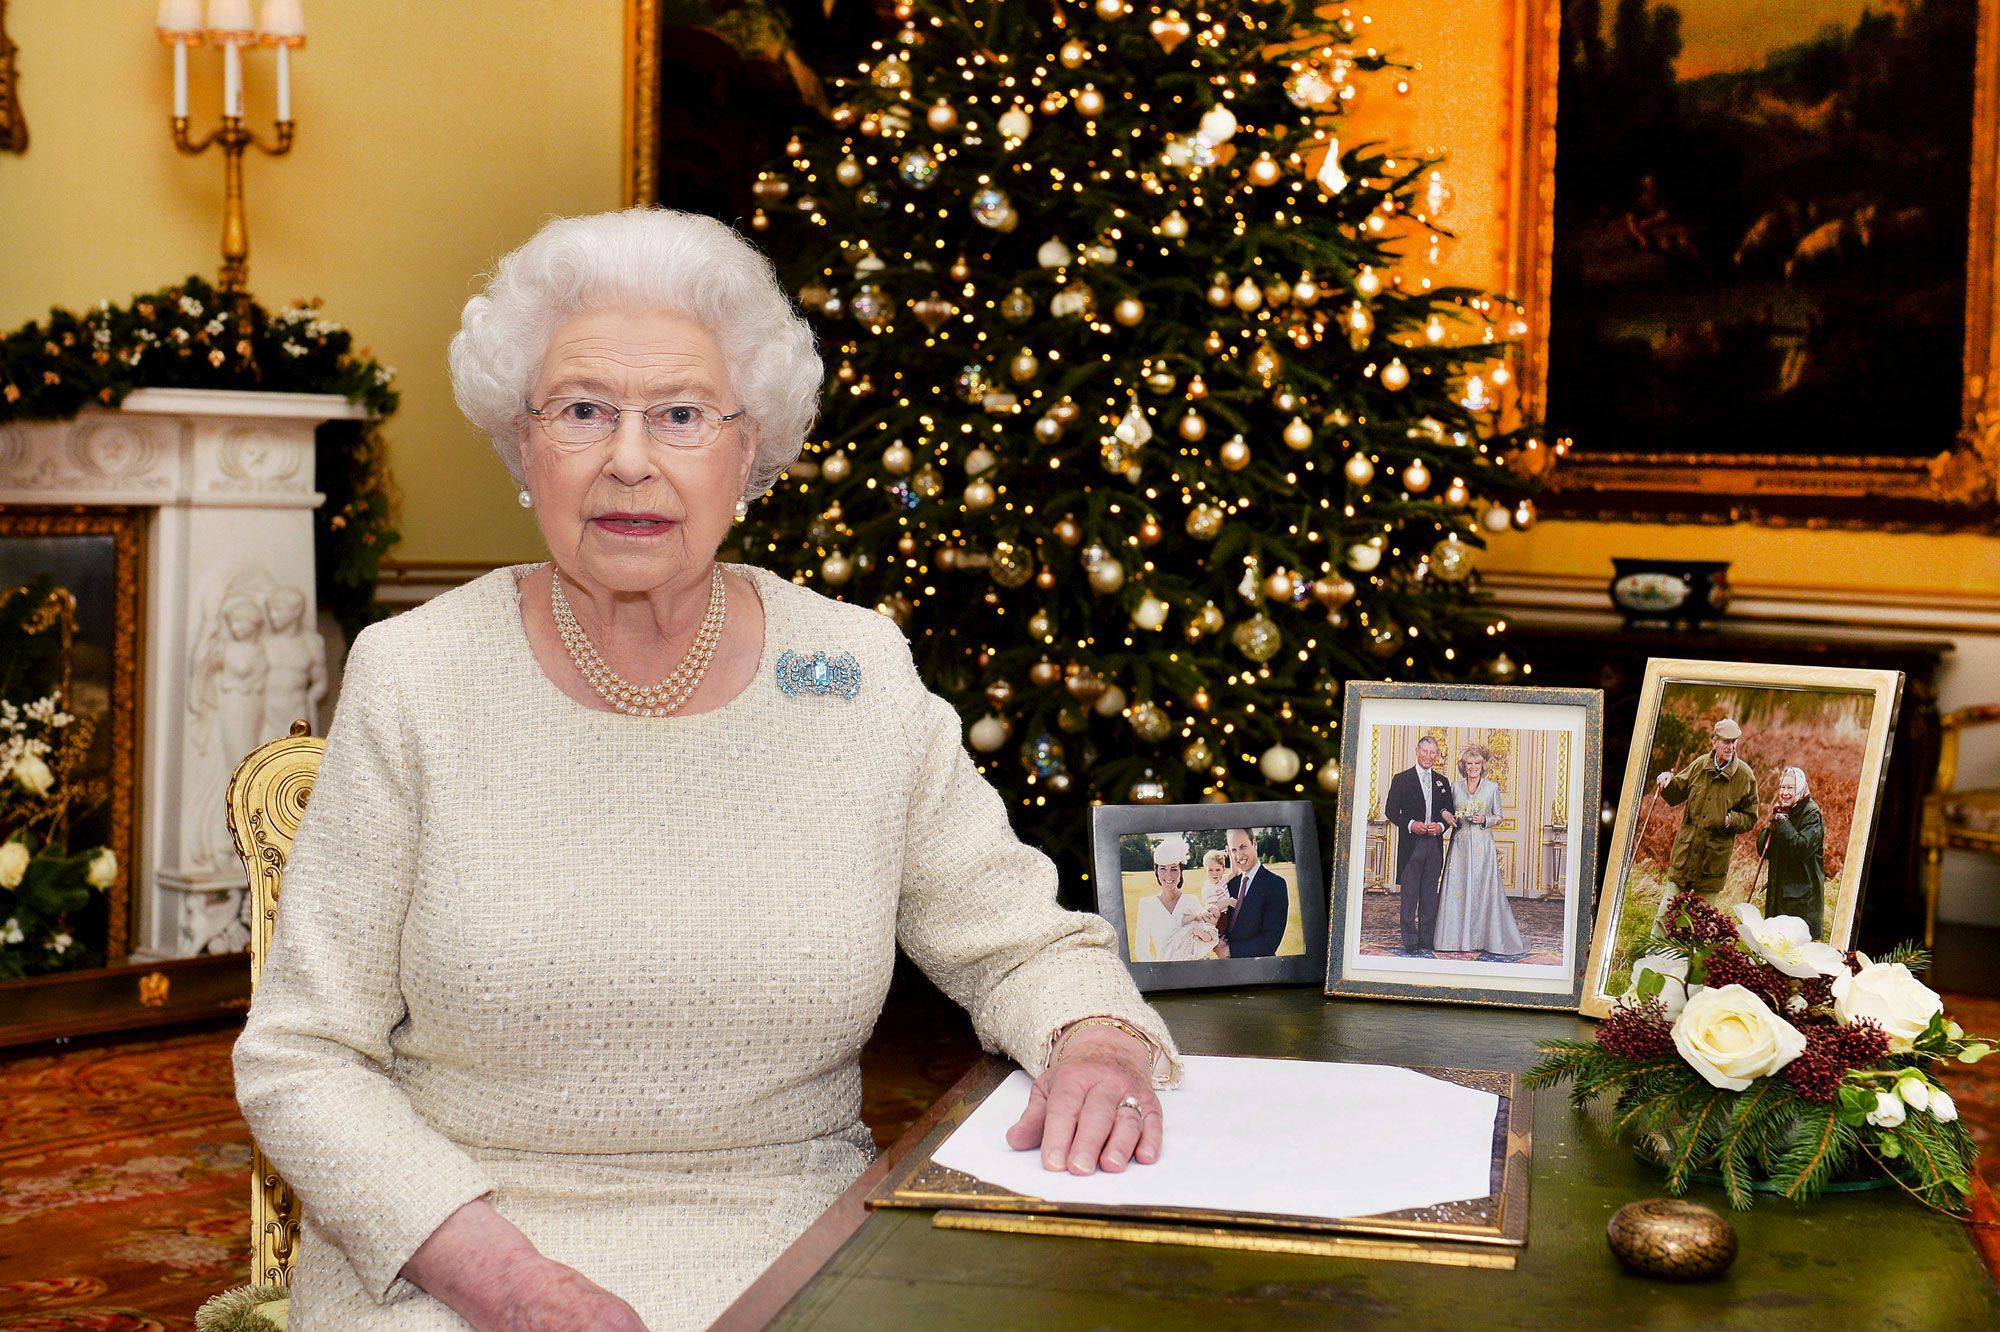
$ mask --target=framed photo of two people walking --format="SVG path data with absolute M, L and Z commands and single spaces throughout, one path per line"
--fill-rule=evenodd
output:
M 1334 850 L 1326 993 L 1573 1010 L 1579 1005 L 1597 859 L 1602 749 L 1602 695 L 1596 690 L 1356 681 L 1345 686 L 1342 782 Z

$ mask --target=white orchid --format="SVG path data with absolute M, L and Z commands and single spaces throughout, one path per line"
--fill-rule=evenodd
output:
M 1747 949 L 1785 975 L 1800 979 L 1822 976 L 1841 977 L 1849 974 L 1845 958 L 1838 949 L 1812 940 L 1810 928 L 1802 918 L 1791 916 L 1764 917 L 1754 905 L 1743 903 L 1734 907 L 1739 937 Z

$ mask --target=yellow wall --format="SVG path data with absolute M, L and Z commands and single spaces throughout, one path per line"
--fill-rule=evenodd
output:
M 1418 67 L 1406 97 L 1395 97 L 1375 78 L 1356 105 L 1351 137 L 1446 153 L 1445 173 L 1457 196 L 1446 222 L 1460 235 L 1438 278 L 1489 287 L 1504 286 L 1506 192 L 1499 180 L 1507 165 L 1500 135 L 1518 113 L 1510 102 L 1513 20 L 1522 5 L 1554 3 L 1550 0 L 1364 0 L 1370 19 L 1363 41 Z M 1608 579 L 1612 556 L 1680 556 L 1734 561 L 1733 578 L 1743 587 L 1786 585 L 1828 589 L 1905 590 L 2000 595 L 2000 541 L 1978 534 L 1940 536 L 1778 529 L 1749 525 L 1713 527 L 1560 521 L 1493 538 L 1481 567 L 1496 572 L 1604 575 Z
M 286 160 L 251 159 L 247 169 L 252 289 L 270 305 L 311 294 L 399 374 L 404 406 L 390 424 L 394 470 L 403 494 L 401 559 L 496 562 L 535 557 L 541 544 L 490 448 L 459 416 L 451 400 L 444 351 L 478 275 L 550 215 L 613 208 L 620 202 L 624 0 L 491 0 L 386 4 L 376 0 L 315 0 L 306 6 L 310 42 L 293 63 L 298 144 Z M 219 154 L 182 158 L 168 143 L 172 64 L 151 27 L 157 0 L 19 0 L 7 8 L 32 144 L 26 156 L 0 155 L 0 324 L 10 328 L 60 305 L 118 299 L 217 267 L 222 168 Z M 206 47 L 191 53 L 193 123 L 198 132 L 214 125 L 221 98 L 220 56 Z M 252 125 L 267 126 L 273 105 L 271 54 L 249 55 L 246 87 Z

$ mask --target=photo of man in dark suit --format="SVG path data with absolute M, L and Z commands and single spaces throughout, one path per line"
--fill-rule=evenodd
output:
M 1283 878 L 1260 863 L 1256 840 L 1250 829 L 1234 828 L 1227 832 L 1227 846 L 1236 875 L 1229 880 L 1228 890 L 1233 902 L 1223 921 L 1228 958 L 1275 956 L 1284 936 L 1289 916 L 1288 886 Z
M 1390 783 L 1384 805 L 1384 817 L 1397 831 L 1397 881 L 1400 893 L 1401 951 L 1409 956 L 1431 956 L 1435 936 L 1443 862 L 1443 835 L 1447 827 L 1456 826 L 1449 781 L 1435 769 L 1442 749 L 1436 739 L 1426 735 L 1417 742 L 1415 765 L 1396 774 Z

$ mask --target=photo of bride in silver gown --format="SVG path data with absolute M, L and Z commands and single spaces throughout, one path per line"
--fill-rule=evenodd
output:
M 1503 819 L 1499 784 L 1486 775 L 1494 757 L 1486 745 L 1467 744 L 1456 763 L 1459 777 L 1450 784 L 1456 821 L 1445 857 L 1434 942 L 1436 953 L 1477 953 L 1486 961 L 1511 961 L 1529 952 L 1503 887 L 1493 826 Z

